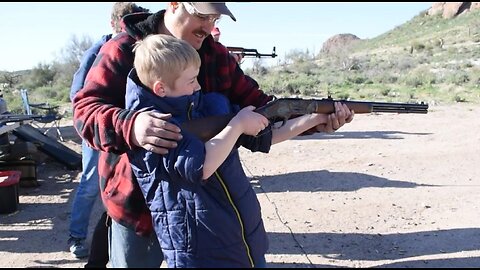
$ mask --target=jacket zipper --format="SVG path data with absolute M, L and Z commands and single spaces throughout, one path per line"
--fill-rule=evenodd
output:
M 224 181 L 220 175 L 218 171 L 215 171 L 215 175 L 222 187 L 228 199 L 230 204 L 236 215 L 239 223 L 241 227 L 241 230 L 242 240 L 245 246 L 245 247 L 249 261 L 252 268 L 254 267 L 254 263 L 253 259 L 251 255 L 250 248 L 246 240 L 245 233 L 244 225 L 237 207 L 236 206 Z M 194 105 L 195 104 L 191 103 L 188 109 L 188 111 L 187 116 L 190 121 L 192 119 L 191 114 Z

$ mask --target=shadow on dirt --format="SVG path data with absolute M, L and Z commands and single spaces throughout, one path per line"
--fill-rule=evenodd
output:
M 419 184 L 414 182 L 394 180 L 389 179 L 366 174 L 350 172 L 331 172 L 327 170 L 322 170 L 318 171 L 298 172 L 271 176 L 260 176 L 256 177 L 262 182 L 262 189 L 258 192 L 275 192 L 298 191 L 305 192 L 328 191 L 355 191 L 364 188 L 374 187 L 385 188 L 405 188 L 428 187 L 436 187 L 436 185 L 429 185 Z M 419 178 L 414 180 L 418 182 Z
M 403 260 L 395 263 L 378 265 L 381 267 L 417 267 L 422 268 L 429 267 L 471 267 L 480 264 L 480 257 L 414 260 L 410 261 L 404 260 L 421 256 L 480 250 L 480 228 L 463 228 L 458 229 L 427 231 L 407 233 L 382 234 L 346 233 L 295 233 L 294 235 L 286 233 L 269 233 L 270 247 L 268 254 L 306 254 L 310 257 L 320 256 L 324 258 L 346 262 L 355 261 Z M 287 266 L 283 264 L 269 264 L 269 267 L 331 267 L 340 264 L 332 262 L 332 265 L 294 264 Z M 302 246 L 297 245 L 289 247 L 284 243 L 298 243 Z M 296 241 L 291 242 L 293 236 Z M 464 241 L 468 238 L 472 241 Z M 411 243 L 422 243 L 417 245 Z

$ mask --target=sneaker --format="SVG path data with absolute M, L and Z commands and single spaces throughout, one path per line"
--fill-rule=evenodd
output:
M 72 254 L 73 255 L 77 258 L 83 258 L 88 256 L 89 251 L 87 245 L 86 247 L 85 239 L 70 237 L 69 241 L 68 239 L 68 245 L 69 243 L 70 247 L 69 249 Z

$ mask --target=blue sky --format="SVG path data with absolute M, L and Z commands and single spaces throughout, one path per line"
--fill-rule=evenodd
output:
M 335 34 L 350 33 L 363 39 L 376 37 L 404 23 L 430 7 L 433 2 L 361 3 L 270 3 L 254 2 L 242 3 L 236 2 L 227 4 L 237 19 L 235 23 L 228 17 L 223 16 L 218 25 L 222 34 L 220 40 L 224 45 L 256 49 L 261 53 L 271 53 L 274 45 L 280 58 L 293 49 L 307 50 L 318 52 L 321 48 L 324 41 Z M 92 3 L 83 2 L 69 3 L 4 3 L 0 4 L 0 32 L 2 36 L 2 43 L 0 53 L 0 70 L 12 71 L 32 68 L 39 63 L 51 63 L 74 34 L 79 37 L 86 35 L 96 40 L 106 33 L 111 32 L 109 22 L 112 2 Z M 154 12 L 166 7 L 166 2 L 136 2 Z M 275 63 L 276 59 L 264 59 L 265 64 Z M 244 64 L 248 67 L 250 59 Z

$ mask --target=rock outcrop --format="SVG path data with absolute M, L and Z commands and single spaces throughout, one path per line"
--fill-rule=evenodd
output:
M 470 11 L 476 9 L 480 9 L 480 2 L 434 2 L 431 8 L 427 11 L 427 15 L 437 15 L 441 14 L 443 18 L 449 19 Z
M 332 54 L 340 51 L 346 48 L 354 42 L 355 42 L 361 39 L 360 38 L 352 34 L 340 34 L 333 36 L 323 43 L 323 44 L 322 48 L 320 52 L 324 54 Z

